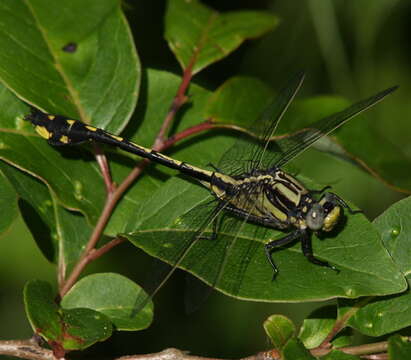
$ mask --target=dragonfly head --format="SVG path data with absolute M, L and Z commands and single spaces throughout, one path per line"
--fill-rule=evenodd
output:
M 306 221 L 308 228 L 314 231 L 322 230 L 323 231 L 328 232 L 332 230 L 338 222 L 341 215 L 341 207 L 335 202 L 333 197 L 329 193 L 325 193 L 323 197 L 317 202 L 313 204 L 311 208 L 307 213 L 306 217 Z

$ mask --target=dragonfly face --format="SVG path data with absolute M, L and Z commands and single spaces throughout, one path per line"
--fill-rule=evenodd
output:
M 341 206 L 335 203 L 330 196 L 331 193 L 326 193 L 320 200 L 319 202 L 315 202 L 307 213 L 306 218 L 306 222 L 307 226 L 310 230 L 317 231 L 319 230 L 327 232 L 331 231 L 335 227 L 339 220 L 342 214 Z M 336 194 L 331 194 L 334 196 Z

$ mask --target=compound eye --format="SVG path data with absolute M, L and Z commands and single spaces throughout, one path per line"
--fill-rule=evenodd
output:
M 323 204 L 323 208 L 325 212 L 326 213 L 328 214 L 329 213 L 334 209 L 336 205 L 333 203 L 329 201 L 328 201 Z
M 341 210 L 340 206 L 334 206 L 328 213 L 324 220 L 323 227 L 322 225 L 322 230 L 328 232 L 332 230 L 335 226 L 337 223 L 339 219 L 341 214 Z

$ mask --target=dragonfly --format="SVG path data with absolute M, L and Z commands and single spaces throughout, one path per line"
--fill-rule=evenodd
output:
M 328 186 L 320 190 L 309 189 L 295 177 L 282 168 L 292 160 L 319 140 L 357 115 L 378 103 L 398 87 L 390 87 L 341 111 L 319 120 L 288 136 L 272 141 L 279 123 L 302 85 L 304 74 L 300 73 L 295 75 L 268 106 L 259 119 L 248 128 L 243 138 L 239 138 L 223 155 L 218 165 L 211 170 L 204 169 L 173 158 L 149 148 L 138 145 L 124 138 L 66 116 L 49 114 L 34 108 L 25 118 L 33 124 L 37 133 L 54 146 L 76 145 L 90 141 L 114 146 L 128 152 L 175 170 L 196 180 L 209 190 L 216 203 L 215 208 L 195 233 L 190 241 L 170 263 L 174 270 L 180 264 L 195 242 L 204 237 L 205 229 L 211 225 L 212 229 L 211 238 L 218 240 L 218 224 L 220 214 L 226 213 L 243 222 L 252 223 L 267 229 L 276 229 L 285 232 L 284 236 L 277 239 L 270 239 L 264 244 L 265 255 L 273 271 L 273 279 L 278 275 L 278 269 L 272 257 L 273 251 L 299 240 L 303 255 L 312 263 L 339 272 L 334 265 L 316 257 L 313 252 L 311 234 L 328 233 L 334 229 L 344 215 L 344 209 L 350 213 L 357 213 L 341 197 L 330 191 Z

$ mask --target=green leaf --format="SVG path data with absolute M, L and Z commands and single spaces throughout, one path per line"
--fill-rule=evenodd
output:
M 58 252 L 57 247 L 57 233 L 55 227 L 56 222 L 52 199 L 46 186 L 33 177 L 5 163 L 1 163 L 0 168 L 8 180 L 12 185 L 19 198 L 19 209 L 24 220 L 44 256 L 50 261 L 56 261 Z
M 354 161 L 364 170 L 368 172 L 379 180 L 397 190 L 411 192 L 411 183 L 410 172 L 406 170 L 411 167 L 410 158 L 398 151 L 395 146 L 381 138 L 373 131 L 370 122 L 374 121 L 373 110 L 369 110 L 348 122 L 327 137 L 313 144 L 314 148 L 337 156 L 350 162 Z M 228 80 L 215 91 L 207 103 L 206 116 L 219 124 L 227 124 L 239 126 L 248 126 L 257 119 L 273 96 L 273 93 L 267 85 L 259 80 L 246 77 L 235 77 Z M 349 106 L 350 102 L 340 97 L 334 96 L 318 96 L 294 101 L 284 116 L 275 132 L 274 137 L 290 135 L 314 122 L 339 111 Z
M 222 84 L 208 99 L 204 117 L 213 119 L 213 122 L 224 124 L 231 124 L 239 126 L 246 127 L 256 120 L 270 100 L 273 96 L 273 92 L 271 88 L 267 86 L 264 82 L 258 79 L 250 77 L 239 76 L 231 78 Z
M 321 360 L 361 360 L 360 357 L 344 353 L 340 351 L 336 350 L 332 350 L 330 353 L 323 357 L 321 357 Z
M 407 274 L 407 275 L 411 273 L 411 196 L 397 202 L 391 206 L 377 218 L 374 221 L 375 226 L 381 234 L 383 243 L 403 273 Z
M 28 108 L 9 91 L 4 86 L 0 85 L 0 102 L 9 104 L 10 108 L 1 114 L 0 119 L 0 158 L 20 169 L 42 180 L 56 194 L 58 199 L 67 207 L 73 209 L 78 209 L 95 221 L 103 205 L 105 190 L 99 172 L 88 156 L 78 148 L 55 149 L 49 145 L 35 133 L 31 124 L 22 119 L 29 112 Z
M 256 11 L 242 11 L 219 13 L 207 7 L 196 0 L 168 0 L 165 21 L 165 37 L 183 69 L 192 65 L 192 74 L 197 73 L 209 65 L 225 57 L 242 44 L 246 39 L 258 37 L 278 26 L 278 18 L 266 12 Z
M 0 234 L 1 234 L 8 230 L 8 229 L 18 215 L 17 200 L 17 195 L 13 187 L 7 178 L 1 170 L 1 166 L 0 169 L 0 208 L 1 212 L 0 221 Z M 0 166 L 3 164 L 0 161 Z
M 87 216 L 89 223 L 95 223 L 104 205 L 105 190 L 102 178 L 98 168 L 86 149 L 81 147 L 54 148 L 36 134 L 30 124 L 22 120 L 23 116 L 29 112 L 28 108 L 23 104 L 9 91 L 0 85 L 0 101 L 9 104 L 9 108 L 0 115 L 0 158 L 33 175 L 45 183 L 56 195 L 58 202 L 67 208 L 80 211 Z M 141 132 L 134 129 L 129 135 L 136 135 L 136 140 L 144 145 L 150 146 L 154 139 L 155 132 L 160 128 L 162 119 L 166 116 L 169 104 L 172 100 L 181 78 L 169 73 L 154 70 L 147 73 L 149 87 L 143 90 L 148 92 L 149 103 L 141 103 L 138 109 L 136 123 L 142 122 Z M 157 172 L 151 176 L 143 176 L 137 184 L 128 192 L 128 196 L 122 199 L 110 221 L 106 234 L 115 235 L 128 227 L 128 223 L 133 223 L 135 219 L 135 210 L 140 207 L 140 202 L 160 186 L 163 180 L 159 177 Z M 191 85 L 190 91 L 193 100 L 197 106 L 187 110 L 178 130 L 194 124 L 202 118 L 202 109 L 209 92 L 195 85 Z M 180 148 L 179 154 L 189 162 L 200 156 L 210 160 L 220 156 L 220 149 L 216 146 L 212 147 L 212 152 L 206 143 L 199 152 L 191 149 Z M 126 176 L 138 158 L 134 157 L 130 161 L 127 157 L 121 156 L 122 161 L 115 161 L 110 164 L 114 179 L 118 184 Z M 160 167 L 162 172 L 173 174 L 177 172 Z M 115 159 L 119 158 L 118 154 L 107 155 Z
M 36 280 L 32 280 L 27 283 L 24 289 L 24 299 L 26 312 L 31 325 L 34 331 L 45 339 L 49 343 L 52 348 L 62 348 L 65 350 L 77 350 L 84 349 L 99 341 L 102 341 L 111 336 L 112 326 L 110 322 L 106 316 L 93 310 L 80 308 L 67 310 L 62 309 L 54 302 L 54 295 L 51 287 L 47 282 Z
M 266 319 L 263 325 L 266 333 L 270 339 L 275 349 L 281 350 L 288 340 L 293 337 L 296 331 L 295 325 L 291 320 L 286 317 L 282 315 L 272 315 Z
M 48 260 L 60 264 L 59 268 L 64 269 L 65 273 L 70 272 L 72 268 L 79 258 L 84 249 L 92 230 L 82 215 L 67 210 L 61 207 L 57 202 L 55 197 L 43 183 L 30 175 L 8 165 L 0 164 L 0 167 L 13 186 L 19 197 L 19 207 L 23 218 L 34 238 L 38 246 Z
M 388 341 L 388 349 L 389 359 L 392 360 L 400 360 L 409 359 L 411 355 L 411 344 L 407 338 L 399 335 L 395 335 L 391 337 L 390 337 Z
M 81 307 L 95 310 L 107 316 L 118 330 L 141 330 L 146 328 L 151 324 L 153 316 L 153 305 L 151 301 L 148 301 L 144 308 L 136 313 L 136 304 L 141 303 L 141 299 L 147 299 L 147 294 L 134 282 L 121 275 L 113 273 L 101 273 L 87 276 L 76 283 L 64 297 L 61 304 L 63 308 L 68 309 Z
M 318 347 L 323 341 L 331 331 L 335 323 L 335 319 L 327 318 L 318 319 L 312 318 L 304 319 L 303 324 L 300 330 L 299 338 L 303 343 L 306 348 L 311 349 Z
M 281 359 L 284 360 L 313 360 L 315 359 L 299 340 L 296 338 L 291 338 L 287 343 L 281 351 L 282 355 Z
M 373 124 L 379 107 L 378 103 L 374 109 L 368 110 L 348 122 L 334 132 L 330 134 L 334 144 L 317 143 L 315 147 L 320 150 L 331 153 L 350 161 L 354 161 L 363 169 L 379 180 L 398 191 L 411 192 L 411 178 L 408 169 L 411 165 L 410 159 L 395 146 L 378 135 L 374 130 Z M 334 96 L 318 96 L 295 102 L 286 113 L 279 127 L 278 135 L 297 130 L 319 119 L 335 113 L 349 106 L 350 102 L 340 97 Z M 383 101 L 389 101 L 389 97 Z
M 310 314 L 308 318 L 304 319 L 300 329 L 299 338 L 307 349 L 313 349 L 319 346 L 326 338 L 334 326 L 336 321 L 337 309 L 335 305 L 327 305 L 316 309 Z M 333 338 L 332 343 L 333 348 L 336 348 L 350 345 L 352 343 L 351 328 L 345 328 L 337 334 L 337 336 Z
M 335 348 L 340 348 L 344 347 L 349 346 L 353 343 L 353 337 L 354 339 L 353 330 L 348 327 L 344 329 L 332 340 L 332 346 Z
M 176 262 L 184 250 L 191 249 L 177 266 L 188 271 L 225 294 L 248 300 L 279 301 L 298 301 L 321 300 L 336 297 L 354 298 L 369 295 L 380 295 L 403 291 L 406 286 L 405 280 L 382 245 L 378 233 L 362 214 L 349 215 L 344 228 L 339 230 L 335 237 L 321 240 L 313 237 L 314 254 L 323 260 L 327 260 L 342 271 L 338 274 L 329 269 L 312 264 L 302 255 L 300 242 L 272 254 L 280 272 L 276 279 L 272 281 L 272 269 L 265 256 L 264 245 L 268 240 L 284 236 L 282 232 L 271 230 L 266 233 L 261 226 L 244 223 L 238 233 L 235 228 L 226 228 L 213 240 L 201 239 L 191 246 L 191 242 L 199 228 L 200 222 L 207 220 L 207 215 L 213 207 L 207 205 L 210 200 L 205 189 L 174 177 L 146 201 L 136 213 L 135 231 L 124 234 L 131 242 L 151 255 L 171 264 Z M 211 229 L 207 229 L 203 236 L 211 235 Z M 364 262 L 364 258 L 370 261 Z
M 151 147 L 164 119 L 167 115 L 171 103 L 181 82 L 181 78 L 168 72 L 155 70 L 147 70 L 147 81 L 142 84 L 143 101 L 139 102 L 133 122 L 141 124 L 138 130 L 131 128 L 126 129 L 126 137 L 137 143 L 147 147 Z M 152 193 L 160 188 L 171 175 L 177 175 L 176 171 L 152 163 L 144 176 L 140 177 L 137 185 L 132 187 L 128 192 L 126 197 L 120 201 L 106 229 L 107 233 L 116 234 L 120 232 L 133 231 L 140 222 L 139 215 L 142 203 L 151 197 Z M 196 136 L 179 142 L 178 146 L 172 148 L 166 154 L 187 162 L 203 166 L 209 162 L 215 162 L 221 155 L 221 145 L 226 138 L 214 136 L 206 142 L 199 141 Z M 191 84 L 189 93 L 191 104 L 184 109 L 183 116 L 175 126 L 175 132 L 179 132 L 204 120 L 204 107 L 210 92 L 195 84 Z M 116 162 L 111 162 L 112 174 L 119 174 L 116 178 L 118 182 L 122 180 L 126 174 Z M 133 161 L 139 161 L 139 157 L 133 157 Z
M 55 3 L 39 0 L 27 2 L 22 0 L 3 0 L 0 6 L 0 47 L 9 51 L 0 53 L 0 77 L 2 82 L 22 99 L 51 113 L 60 113 L 117 132 L 124 128 L 135 106 L 140 76 L 140 67 L 129 29 L 120 8 L 120 2 L 116 0 L 100 1 L 63 0 Z
M 359 309 L 349 321 L 348 324 L 364 334 L 372 336 L 379 336 L 396 331 L 411 325 L 411 294 L 409 289 L 405 292 L 398 295 L 375 299 L 365 306 Z M 411 218 L 410 214 L 411 208 L 411 196 L 396 203 L 389 208 L 374 221 L 375 226 L 381 233 L 384 244 L 390 253 L 393 259 L 406 276 L 409 285 L 411 282 Z

